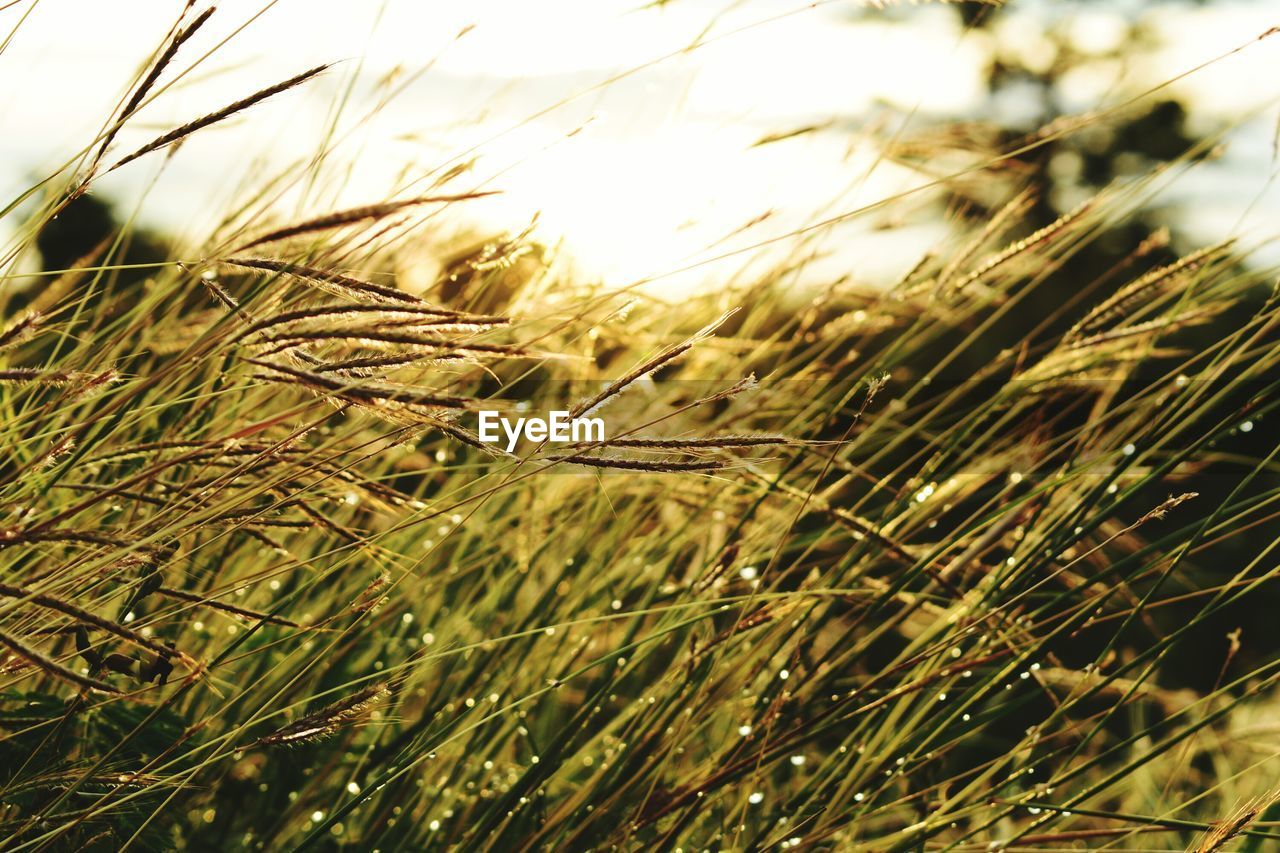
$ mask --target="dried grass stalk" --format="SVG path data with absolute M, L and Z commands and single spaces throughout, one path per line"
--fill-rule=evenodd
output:
M 55 677 L 75 684 L 81 687 L 111 694 L 118 694 L 122 692 L 109 684 L 81 674 L 55 661 L 34 649 L 29 647 L 6 632 L 0 631 L 0 643 L 25 660 Z
M 577 454 L 569 454 L 546 457 L 548 461 L 569 463 L 598 468 L 668 473 L 681 472 L 708 472 L 721 470 L 728 466 L 722 460 L 690 461 L 656 461 L 589 456 Z
M 147 74 L 135 89 L 120 112 L 118 117 L 106 134 L 93 161 L 94 166 L 100 163 L 106 151 L 124 124 L 136 111 L 184 43 L 188 41 L 204 24 L 217 8 L 211 6 L 199 15 L 187 26 L 179 29 L 152 65 Z
M 711 336 L 735 311 L 729 311 L 722 315 L 689 338 L 679 344 L 669 347 L 638 365 L 622 377 L 612 382 L 596 395 L 576 405 L 570 412 L 570 417 L 577 417 L 594 410 L 638 380 L 653 373 L 681 356 L 699 342 Z
M 293 628 L 302 628 L 301 624 L 284 618 L 233 605 L 213 598 L 198 595 L 182 590 L 161 586 L 155 590 L 158 594 L 233 614 L 248 619 Z
M 474 199 L 496 194 L 495 190 L 458 194 L 425 196 L 352 208 L 328 214 L 268 232 L 239 247 L 235 251 L 244 251 L 263 244 L 301 235 L 338 228 L 353 224 L 380 219 L 409 207 L 432 203 L 446 203 Z
M 1046 391 L 1057 387 L 1076 386 L 1107 378 L 1115 378 L 1116 371 L 1144 360 L 1163 358 L 1178 354 L 1173 349 L 1150 349 L 1128 336 L 1113 340 L 1100 341 L 1087 348 L 1057 348 L 1014 379 L 1022 383 L 1033 393 Z
M 479 438 L 476 434 L 450 420 L 442 418 L 429 418 L 427 422 L 446 435 L 457 440 L 466 445 L 482 451 L 488 455 L 508 459 L 518 458 L 515 454 L 509 453 L 497 445 L 483 442 Z
M 376 704 L 388 696 L 390 692 L 386 682 L 380 682 L 369 686 L 356 693 L 341 699 L 316 712 L 307 715 L 239 749 L 249 749 L 258 747 L 301 744 L 329 737 L 335 734 L 344 727 L 354 723 Z
M 647 438 L 643 437 L 610 439 L 602 442 L 579 443 L 571 446 L 579 447 L 588 446 L 619 447 L 670 450 L 728 449 L 791 444 L 793 441 L 783 436 L 771 435 L 723 435 L 695 438 Z
M 0 351 L 11 348 L 25 342 L 35 335 L 43 321 L 42 315 L 37 312 L 27 312 L 9 322 L 0 333 Z
M 948 262 L 938 276 L 937 281 L 944 285 L 948 282 L 966 266 L 983 245 L 1007 230 L 1009 226 L 1019 221 L 1029 213 L 1035 202 L 1035 195 L 1031 189 L 1025 189 L 1015 195 L 994 214 L 977 235 Z
M 199 668 L 200 664 L 184 653 L 176 651 L 131 629 L 58 598 L 44 593 L 38 593 L 21 587 L 0 583 L 0 596 L 28 600 L 33 604 L 71 616 L 83 622 L 113 634 L 134 644 L 161 655 L 175 655 L 191 668 Z
M 206 279 L 201 279 L 204 285 L 224 307 L 236 315 L 243 322 L 247 325 L 251 325 L 253 321 L 252 317 L 240 307 L 238 302 L 217 283 Z
M 1075 338 L 1068 343 L 1068 349 L 1073 350 L 1085 349 L 1113 342 L 1121 339 L 1166 332 L 1171 332 L 1197 325 L 1208 321 L 1228 307 L 1227 303 L 1206 306 L 1172 316 L 1158 318 L 1148 321 L 1096 333 L 1083 338 Z
M 134 160 L 179 141 L 199 130 L 212 125 L 253 106 L 260 102 L 297 86 L 316 76 L 329 68 L 330 64 L 322 64 L 274 85 L 261 90 L 247 97 L 172 130 L 155 139 L 116 162 L 107 172 L 113 171 Z
M 1096 197 L 1087 200 L 1061 216 L 1053 222 L 1036 231 L 1027 237 L 1010 245 L 1003 250 L 989 257 L 975 269 L 964 276 L 949 291 L 959 292 L 986 277 L 1002 266 L 1033 248 L 1048 241 L 1071 224 L 1086 214 L 1096 203 Z

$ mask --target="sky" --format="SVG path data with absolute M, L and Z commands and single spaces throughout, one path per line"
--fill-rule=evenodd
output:
M 340 60 L 323 78 L 190 139 L 172 158 L 139 160 L 102 180 L 97 191 L 114 200 L 123 213 L 196 244 L 218 214 L 268 176 L 314 158 L 327 144 L 325 189 L 281 197 L 282 218 L 419 190 L 452 165 L 475 162 L 450 188 L 501 190 L 491 199 L 471 202 L 440 228 L 486 234 L 526 231 L 559 248 L 579 274 L 620 286 L 646 278 L 666 293 L 738 281 L 796 257 L 795 231 L 907 192 L 909 198 L 816 232 L 801 278 L 818 283 L 844 276 L 872 284 L 890 281 L 948 233 L 925 186 L 931 175 L 885 161 L 877 139 L 958 118 L 1017 118 L 1033 105 L 1013 93 L 996 102 L 985 91 L 985 69 L 1002 50 L 1029 64 L 1048 62 L 1054 47 L 1042 34 L 1059 27 L 1076 51 L 1098 55 L 1053 94 L 1065 112 L 1104 108 L 1253 39 L 1280 18 L 1264 1 L 1075 3 L 1015 0 L 993 33 L 964 30 L 953 8 L 925 3 L 856 16 L 853 3 L 770 0 L 676 0 L 663 4 L 593 0 L 426 2 L 419 0 L 225 0 L 164 79 L 191 70 L 144 109 L 116 143 L 122 153 L 167 129 L 320 62 Z M 147 3 L 21 0 L 0 12 L 0 34 L 25 18 L 0 58 L 0 193 L 8 197 L 67 162 L 92 138 L 186 0 Z M 1280 195 L 1270 189 L 1280 65 L 1279 37 L 1255 44 L 1172 87 L 1189 105 L 1196 130 L 1238 122 L 1221 161 L 1187 176 L 1169 190 L 1179 224 L 1196 239 L 1213 240 L 1237 230 L 1262 240 L 1280 230 Z M 1126 51 L 1126 64 L 1106 56 L 1124 36 L 1126 18 L 1141 18 L 1163 43 Z M 419 264 L 406 272 L 424 279 L 434 276 L 428 237 Z M 760 139 L 815 124 L 820 129 L 763 146 Z M 342 101 L 336 136 L 325 135 L 331 110 Z

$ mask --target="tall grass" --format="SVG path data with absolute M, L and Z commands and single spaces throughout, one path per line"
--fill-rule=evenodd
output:
M 203 17 L 189 12 L 78 160 L 6 209 L 18 238 L 4 249 L 0 343 L 0 725 L 0 830 L 4 849 L 862 849 L 1274 849 L 1278 644 L 1265 634 L 1275 605 L 1277 468 L 1274 431 L 1280 311 L 1269 281 L 1231 241 L 1168 258 L 1157 234 L 1109 271 L 1082 280 L 1078 260 L 1202 152 L 1198 149 L 1145 179 L 1116 185 L 1045 228 L 1026 225 L 1027 196 L 1010 186 L 1009 206 L 883 291 L 840 283 L 796 300 L 779 277 L 689 296 L 678 311 L 641 291 L 616 293 L 544 274 L 537 245 L 508 240 L 460 261 L 452 281 L 412 294 L 384 275 L 416 221 L 402 214 L 466 203 L 483 189 L 465 186 L 284 220 L 248 205 L 195 245 L 140 271 L 123 260 L 133 232 L 126 226 L 77 264 L 16 287 L 42 228 L 92 188 L 101 163 L 184 155 L 172 145 L 311 79 L 312 69 L 120 154 L 111 143 Z M 612 428 L 604 443 L 503 452 L 476 440 L 474 410 L 482 406 L 606 413 Z M 962 196 L 974 175 L 939 184 Z

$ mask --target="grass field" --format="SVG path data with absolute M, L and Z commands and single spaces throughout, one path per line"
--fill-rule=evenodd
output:
M 1043 146 L 1121 116 L 1098 114 L 992 148 L 982 161 L 935 183 L 966 210 L 993 186 L 1000 196 L 892 287 L 793 287 L 787 270 L 671 300 L 566 278 L 536 239 L 514 236 L 460 248 L 446 278 L 412 294 L 387 273 L 416 233 L 501 185 L 475 185 L 458 169 L 400 196 L 285 218 L 271 202 L 280 190 L 319 179 L 306 166 L 263 185 L 203 238 L 137 261 L 142 233 L 126 220 L 84 256 L 29 276 L 24 265 L 107 173 L 184 156 L 180 144 L 335 70 L 307 69 L 131 150 L 114 141 L 138 106 L 157 96 L 205 15 L 189 11 L 68 166 L 1 209 L 15 236 L 0 255 L 0 848 L 7 850 L 291 849 L 418 850 L 1280 850 L 1276 517 L 1280 297 L 1243 238 L 1187 248 L 1152 230 L 1103 268 L 1085 260 L 1214 147 L 1209 139 L 1045 224 L 1030 222 L 1036 195 L 1008 169 Z M 476 440 L 476 410 L 593 412 L 609 425 L 605 441 L 570 447 L 524 442 L 511 454 Z

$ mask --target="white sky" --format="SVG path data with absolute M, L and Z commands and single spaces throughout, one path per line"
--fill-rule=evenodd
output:
M 142 113 L 117 144 L 123 151 L 165 129 L 322 61 L 346 60 L 322 79 L 189 140 L 157 177 L 158 158 L 138 162 L 103 180 L 101 190 L 127 207 L 153 179 L 157 182 L 137 212 L 141 220 L 194 238 L 259 169 L 275 170 L 314 154 L 332 102 L 353 74 L 359 80 L 341 126 L 349 132 L 330 163 L 344 168 L 344 192 L 319 204 L 370 202 L 478 146 L 475 171 L 454 186 L 461 190 L 482 179 L 503 195 L 465 207 L 479 228 L 522 230 L 536 212 L 542 240 L 561 241 L 582 273 L 618 284 L 680 268 L 917 186 L 924 176 L 880 161 L 862 129 L 885 118 L 919 131 L 940 117 L 963 117 L 989 110 L 982 82 L 993 48 L 985 33 L 963 33 L 952 8 L 913 5 L 854 21 L 849 2 L 806 3 L 781 0 L 672 0 L 661 8 L 614 0 L 277 0 L 224 0 L 205 30 L 185 48 L 174 69 L 184 68 L 252 18 L 247 27 Z M 0 193 L 7 198 L 62 163 L 89 141 L 183 3 L 40 0 L 0 58 Z M 1105 50 L 1121 37 L 1125 10 L 1145 15 L 1169 42 L 1130 68 L 1104 63 L 1077 75 L 1059 97 L 1074 110 L 1106 105 L 1248 40 L 1280 20 L 1267 2 L 1220 0 L 1203 8 L 1174 3 L 1077 4 L 1014 0 L 1002 29 L 1032 61 L 1047 61 L 1042 33 L 1050 26 L 1067 26 L 1081 51 Z M 867 282 L 889 278 L 945 233 L 936 216 L 912 216 L 911 207 L 890 209 L 900 228 L 871 231 L 886 218 L 877 213 L 843 227 L 821 245 L 828 255 L 808 269 L 816 281 L 847 273 Z M 1196 200 L 1184 222 L 1209 240 L 1234 227 L 1270 171 L 1275 108 L 1239 132 L 1239 152 L 1178 191 Z M 1235 118 L 1280 96 L 1280 37 L 1275 37 L 1179 85 L 1194 100 L 1197 123 Z M 733 279 L 747 255 L 662 279 L 668 289 Z M 1259 235 L 1274 236 L 1280 207 L 1273 192 L 1245 223 Z M 376 82 L 392 72 L 408 84 L 368 121 Z M 763 135 L 829 121 L 830 129 L 754 148 Z M 7 33 L 31 1 L 0 11 L 0 32 Z M 782 241 L 756 262 L 774 263 L 792 246 Z

